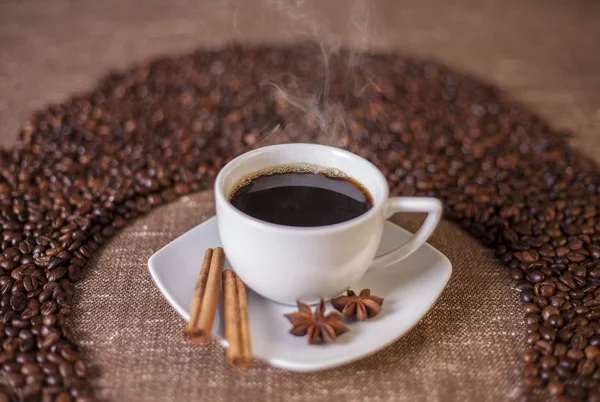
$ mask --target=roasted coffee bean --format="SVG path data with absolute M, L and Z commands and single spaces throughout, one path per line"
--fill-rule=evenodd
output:
M 47 268 L 50 272 L 51 271 L 61 266 L 67 262 L 66 260 L 59 257 L 55 257 L 51 259 L 47 266 Z
M 523 279 L 524 275 L 523 271 L 521 269 L 515 268 L 510 268 L 509 271 L 509 277 L 514 280 L 519 280 Z
M 56 315 L 52 314 L 48 314 L 43 317 L 43 325 L 47 327 L 53 327 L 56 323 L 57 319 Z
M 525 323 L 528 324 L 538 323 L 540 320 L 540 315 L 536 313 L 526 313 L 524 319 Z
M 56 397 L 56 402 L 71 402 L 72 400 L 72 398 L 70 394 L 64 391 L 61 391 Z
M 7 381 L 9 386 L 13 388 L 18 388 L 24 385 L 25 383 L 25 376 L 19 373 L 13 372 L 5 372 L 5 377 Z
M 585 349 L 585 355 L 587 359 L 593 360 L 600 356 L 600 348 L 597 346 L 587 346 Z
M 546 356 L 542 356 L 539 360 L 539 364 L 541 368 L 546 369 L 551 369 L 555 367 L 557 365 L 558 361 L 555 356 L 548 355 Z
M 27 298 L 25 294 L 21 293 L 17 293 L 17 294 L 12 295 L 10 299 L 10 305 L 12 309 L 13 310 L 19 312 L 24 310 L 27 305 Z
M 32 301 L 38 302 L 36 303 L 29 303 L 25 310 L 21 313 L 21 317 L 25 320 L 29 320 L 34 317 L 39 313 L 39 303 L 36 299 L 32 299 Z
M 11 326 L 9 327 L 4 328 L 4 332 L 6 337 L 15 337 L 18 335 L 19 329 Z
M 47 277 L 48 281 L 53 282 L 55 282 L 67 274 L 67 269 L 63 266 L 59 266 L 53 270 L 49 272 L 48 271 Z
M 40 303 L 43 303 L 47 301 L 47 300 L 51 298 L 52 294 L 53 293 L 49 290 L 44 290 L 39 294 L 38 299 Z
M 548 325 L 544 325 L 540 328 L 539 333 L 541 337 L 541 338 L 549 342 L 553 342 L 555 340 L 556 336 L 556 329 Z
M 526 332 L 529 334 L 533 333 L 538 331 L 540 327 L 540 324 L 536 323 L 532 324 L 530 324 L 526 326 Z
M 525 339 L 526 344 L 532 346 L 534 346 L 536 342 L 540 339 L 540 335 L 538 332 L 535 332 L 528 334 Z
M 557 397 L 563 394 L 564 390 L 564 383 L 558 380 L 553 380 L 548 383 L 547 388 L 549 392 L 552 396 Z
M 521 291 L 520 296 L 521 300 L 526 303 L 531 303 L 533 300 L 534 296 L 535 296 L 533 291 L 529 289 L 528 289 Z
M 64 362 L 63 362 L 59 364 L 59 373 L 63 378 L 68 379 L 74 375 L 74 371 L 73 367 L 70 363 Z
M 543 272 L 539 270 L 535 269 L 528 271 L 526 276 L 529 281 L 533 283 L 537 283 L 542 282 L 545 278 L 545 276 Z
M 567 357 L 576 361 L 578 361 L 582 360 L 585 356 L 584 352 L 582 350 L 575 348 L 571 348 L 567 353 Z
M 69 348 L 63 348 L 60 353 L 61 353 L 62 358 L 66 361 L 73 363 L 77 361 L 79 358 L 79 354 L 75 351 Z
M 40 363 L 40 366 L 44 374 L 49 375 L 58 373 L 58 368 L 55 363 L 45 362 L 44 363 Z
M 523 378 L 523 385 L 528 388 L 534 389 L 541 388 L 544 383 L 542 379 L 538 377 L 530 377 L 528 376 Z
M 74 265 L 70 264 L 72 265 L 69 265 L 67 270 L 68 272 L 68 276 L 71 281 L 76 282 L 81 278 L 81 270 L 78 266 Z
M 31 375 L 35 375 L 41 372 L 41 369 L 39 365 L 35 363 L 31 362 L 30 363 L 26 363 L 21 366 L 21 373 L 28 376 Z
M 577 370 L 579 374 L 585 376 L 589 376 L 593 374 L 596 368 L 596 363 L 592 360 L 584 360 L 580 362 L 580 363 Z
M 563 318 L 559 315 L 550 315 L 547 320 L 548 324 L 554 327 L 559 328 L 563 326 L 564 322 Z
M 41 347 L 45 349 L 46 349 L 58 343 L 61 337 L 61 336 L 60 332 L 52 332 L 47 335 L 42 342 Z
M 566 345 L 563 343 L 555 343 L 554 346 L 554 351 L 553 355 L 559 358 L 566 356 L 567 350 L 568 350 Z
M 56 312 L 58 308 L 58 306 L 55 301 L 50 300 L 45 302 L 41 305 L 40 310 L 41 314 L 44 315 L 52 314 Z
M 60 355 L 56 353 L 52 352 L 52 349 L 50 354 L 49 352 L 46 357 L 49 362 L 59 365 L 62 363 L 64 363 L 64 361 Z
M 534 347 L 537 350 L 543 355 L 548 355 L 552 353 L 553 349 L 553 345 L 549 342 L 545 340 L 541 339 L 536 342 Z
M 525 313 L 539 313 L 542 311 L 539 306 L 533 303 L 528 303 L 523 306 Z
M 83 361 L 79 360 L 74 365 L 75 374 L 79 377 L 86 377 L 87 373 L 87 369 Z
M 588 343 L 587 338 L 584 334 L 580 333 L 575 333 L 571 339 L 571 345 L 576 348 L 581 349 L 583 350 L 587 345 Z
M 533 300 L 533 302 L 537 305 L 542 309 L 546 308 L 548 305 L 549 304 L 547 299 L 545 297 L 539 296 L 535 296 Z
M 52 386 L 58 386 L 62 383 L 62 379 L 59 374 L 47 374 L 45 380 L 46 384 Z
M 542 318 L 546 321 L 553 315 L 558 315 L 560 314 L 560 310 L 557 307 L 553 306 L 546 306 L 542 312 Z
M 17 362 L 22 364 L 35 362 L 35 357 L 33 354 L 29 353 L 18 353 L 16 356 L 16 360 Z
M 37 286 L 37 279 L 31 279 L 33 278 L 30 276 L 25 276 L 23 279 L 23 285 L 26 292 L 32 292 Z
M 565 393 L 574 397 L 578 400 L 580 400 L 586 398 L 587 394 L 587 392 L 582 388 L 573 384 L 566 384 L 564 389 Z
M 62 292 L 58 294 L 56 298 L 56 303 L 60 306 L 70 306 L 71 302 L 71 299 L 69 295 L 65 292 Z

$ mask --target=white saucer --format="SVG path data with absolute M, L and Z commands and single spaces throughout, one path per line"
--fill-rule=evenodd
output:
M 373 294 L 385 298 L 382 311 L 378 316 L 363 322 L 346 321 L 350 331 L 340 336 L 334 345 L 308 345 L 306 337 L 296 337 L 288 333 L 292 325 L 283 315 L 295 311 L 293 307 L 281 305 L 268 300 L 249 290 L 248 295 L 249 316 L 252 346 L 254 356 L 274 366 L 294 371 L 316 371 L 330 368 L 361 359 L 390 344 L 414 326 L 425 314 L 437 299 L 450 278 L 452 267 L 449 260 L 429 244 L 425 244 L 411 256 L 386 270 L 370 272 L 357 284 L 351 288 L 357 292 L 365 288 L 370 288 Z M 221 246 L 216 219 L 213 217 L 187 232 L 152 255 L 148 262 L 149 269 L 154 281 L 171 306 L 185 319 L 189 321 L 189 305 L 205 249 Z M 412 234 L 387 221 L 379 253 L 390 251 L 407 240 Z M 213 328 L 213 337 L 225 346 L 222 311 L 220 304 Z M 334 310 L 328 302 L 328 312 Z

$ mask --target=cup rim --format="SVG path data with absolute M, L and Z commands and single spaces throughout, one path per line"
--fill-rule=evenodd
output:
M 351 228 L 362 224 L 377 214 L 384 206 L 389 196 L 389 187 L 383 174 L 374 164 L 358 155 L 348 151 L 338 148 L 319 144 L 303 143 L 286 143 L 262 147 L 245 153 L 238 156 L 225 165 L 219 172 L 215 181 L 214 188 L 216 203 L 227 209 L 246 224 L 262 229 L 284 233 L 305 234 L 305 235 L 324 234 Z M 233 206 L 225 194 L 228 189 L 221 189 L 223 180 L 231 169 L 243 163 L 245 159 L 261 153 L 274 152 L 283 148 L 295 148 L 318 149 L 322 151 L 334 152 L 343 154 L 351 158 L 360 160 L 376 173 L 378 184 L 383 190 L 379 202 L 373 197 L 373 207 L 365 213 L 353 219 L 339 223 L 329 225 L 309 227 L 301 227 L 284 225 L 272 223 L 260 220 L 249 215 L 241 211 Z

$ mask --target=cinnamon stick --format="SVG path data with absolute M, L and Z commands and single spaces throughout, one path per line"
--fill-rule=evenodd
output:
M 242 347 L 242 359 L 249 367 L 252 361 L 251 342 L 249 329 L 248 308 L 246 290 L 246 288 L 242 280 L 236 274 L 236 282 L 240 320 L 240 324 L 239 324 Z
M 200 272 L 198 276 L 190 307 L 190 319 L 184 329 L 184 335 L 193 341 L 195 339 L 199 336 L 201 332 L 198 326 L 199 322 L 200 313 L 202 306 L 203 297 L 205 293 L 213 250 L 212 248 L 208 248 L 205 252 Z
M 225 335 L 229 345 L 227 352 L 227 357 L 229 362 L 233 367 L 241 369 L 246 369 L 251 365 L 252 361 L 248 321 L 248 314 L 246 294 L 244 284 L 232 270 L 224 270 L 223 276 Z
M 191 303 L 200 303 L 198 317 L 194 324 L 193 330 L 189 331 L 190 333 L 189 339 L 195 343 L 204 343 L 211 339 L 213 322 L 216 311 L 220 286 L 221 275 L 225 261 L 225 255 L 222 247 L 217 247 L 212 252 L 206 280 L 206 284 L 204 291 L 201 295 L 201 301 L 194 301 Z M 199 277 L 198 281 L 202 281 Z M 207 256 L 205 253 L 205 260 Z

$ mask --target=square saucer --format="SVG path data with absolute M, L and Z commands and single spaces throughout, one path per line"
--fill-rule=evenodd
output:
M 449 280 L 452 270 L 451 262 L 440 252 L 428 244 L 424 244 L 421 248 L 405 259 L 387 269 L 369 272 L 351 288 L 357 292 L 365 288 L 370 288 L 372 293 L 385 299 L 381 314 L 364 322 L 346 320 L 349 332 L 340 336 L 334 345 L 308 345 L 306 337 L 296 337 L 289 334 L 291 324 L 283 315 L 297 310 L 293 307 L 279 304 L 264 298 L 248 289 L 249 321 L 253 355 L 273 366 L 293 371 L 306 372 L 323 370 L 346 364 L 363 358 L 389 345 L 417 324 L 438 298 Z M 149 270 L 154 281 L 168 302 L 184 319 L 189 320 L 189 306 L 205 250 L 221 246 L 216 217 L 213 217 L 185 233 L 152 255 L 148 261 Z M 413 235 L 402 228 L 387 221 L 377 255 L 387 253 L 406 241 Z M 213 328 L 213 337 L 226 347 L 228 343 L 224 338 L 222 296 L 221 294 Z M 326 311 L 333 311 L 330 302 Z M 227 261 L 224 267 L 232 268 Z

